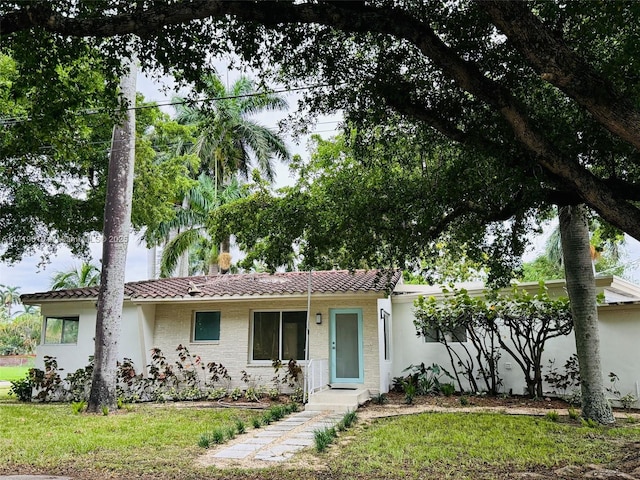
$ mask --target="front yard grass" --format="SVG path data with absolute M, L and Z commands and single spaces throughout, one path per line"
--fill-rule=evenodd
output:
M 23 379 L 25 378 L 30 367 L 26 365 L 24 366 L 0 366 L 0 381 L 11 381 Z
M 261 411 L 217 408 L 181 408 L 173 404 L 138 404 L 110 415 L 73 414 L 71 404 L 1 404 L 0 409 L 0 472 L 16 472 L 33 471 L 57 473 L 93 472 L 94 479 L 107 476 L 105 472 L 120 478 L 132 478 L 145 475 L 157 474 L 157 478 L 187 478 L 197 470 L 194 464 L 194 459 L 205 451 L 197 446 L 198 438 L 215 426 L 230 427 L 235 425 L 238 418 L 248 423 L 255 416 L 261 415 Z
M 352 434 L 357 437 L 357 441 L 348 442 L 331 461 L 335 475 L 345 478 L 446 478 L 459 479 L 502 478 L 505 473 L 551 469 L 570 464 L 577 465 L 612 462 L 626 453 L 622 443 L 640 441 L 640 423 L 620 420 L 615 428 L 588 428 L 577 422 L 556 423 L 542 417 L 481 413 L 427 413 L 386 419 L 356 428 Z
M 135 404 L 131 410 L 105 416 L 73 413 L 70 405 L 10 404 L 0 404 L 0 473 L 32 473 L 65 474 L 78 479 L 112 478 L 187 479 L 350 479 L 416 479 L 420 478 L 475 479 L 506 478 L 508 473 L 527 471 L 549 471 L 568 464 L 578 465 L 616 461 L 628 452 L 627 446 L 640 441 L 640 423 L 621 420 L 615 428 L 587 428 L 576 422 L 570 423 L 564 416 L 559 423 L 540 417 L 479 413 L 427 413 L 360 422 L 342 434 L 326 453 L 318 454 L 309 448 L 299 460 L 259 470 L 206 468 L 196 465 L 196 458 L 206 451 L 197 445 L 201 435 L 217 427 L 223 428 L 235 425 L 238 418 L 251 426 L 253 418 L 261 415 L 262 411 L 198 407 L 194 404 L 184 408 L 171 404 Z

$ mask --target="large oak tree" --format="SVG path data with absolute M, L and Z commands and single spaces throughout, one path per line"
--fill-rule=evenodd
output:
M 633 53 L 637 47 L 640 9 L 637 3 L 464 1 L 458 2 L 422 1 L 320 2 L 245 2 L 203 0 L 177 3 L 139 2 L 10 2 L 0 7 L 0 35 L 14 42 L 24 42 L 31 33 L 85 42 L 99 48 L 111 59 L 114 52 L 130 51 L 131 35 L 145 67 L 156 66 L 196 82 L 208 56 L 231 51 L 272 77 L 290 84 L 305 81 L 316 84 L 304 100 L 312 113 L 342 108 L 357 125 L 376 124 L 395 112 L 416 128 L 432 127 L 439 135 L 490 160 L 499 180 L 515 178 L 513 204 L 507 204 L 514 212 L 533 202 L 573 205 L 584 203 L 610 223 L 640 240 L 640 212 L 636 185 L 640 126 L 638 104 L 638 61 Z M 442 229 L 470 211 L 485 210 L 484 218 L 510 212 L 499 202 L 478 203 L 477 198 L 442 209 Z M 410 252 L 410 242 L 393 248 Z M 534 191 L 521 185 L 538 182 Z M 534 196 L 524 203 L 517 194 Z M 433 234 L 438 234 L 439 223 L 432 224 Z M 528 182 L 516 180 L 524 174 Z

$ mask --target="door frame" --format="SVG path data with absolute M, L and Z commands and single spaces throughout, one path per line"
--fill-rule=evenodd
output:
M 335 309 L 330 309 L 330 332 L 329 336 L 330 360 L 330 383 L 343 384 L 360 384 L 364 383 L 364 379 L 363 324 L 363 313 L 362 308 L 337 308 Z M 336 378 L 336 350 L 335 346 L 336 326 L 336 314 L 357 314 L 358 328 L 358 348 L 359 376 L 356 378 Z

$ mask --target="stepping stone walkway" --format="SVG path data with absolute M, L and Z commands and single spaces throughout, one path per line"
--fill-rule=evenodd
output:
M 255 460 L 269 462 L 281 462 L 290 458 L 297 452 L 314 444 L 314 431 L 335 426 L 343 418 L 343 414 L 337 414 L 330 412 L 301 411 L 293 414 L 278 422 L 263 428 L 252 430 L 240 437 L 238 441 L 207 454 L 207 458 L 203 463 L 214 464 L 216 459 L 221 460 Z

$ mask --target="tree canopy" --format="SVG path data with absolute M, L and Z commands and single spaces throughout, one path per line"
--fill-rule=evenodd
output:
M 115 2 L 109 0 L 77 4 L 66 2 L 7 2 L 0 8 L 0 35 L 16 46 L 35 32 L 46 41 L 62 43 L 64 39 L 77 38 L 71 43 L 98 46 L 110 59 L 134 50 L 140 52 L 143 66 L 159 68 L 196 83 L 210 56 L 233 53 L 276 78 L 291 83 L 306 81 L 324 85 L 307 95 L 308 107 L 316 111 L 341 108 L 359 115 L 381 115 L 391 109 L 432 128 L 448 138 L 475 148 L 493 152 L 512 168 L 535 173 L 551 195 L 564 197 L 566 201 L 583 201 L 613 225 L 640 239 L 640 210 L 635 206 L 637 149 L 640 144 L 640 114 L 636 103 L 638 62 L 633 53 L 637 45 L 640 5 L 634 2 L 597 3 L 588 1 L 550 2 L 461 1 L 456 3 L 425 0 L 399 2 L 259 2 L 203 1 L 173 3 L 141 2 Z M 553 108 L 539 109 L 541 103 Z

